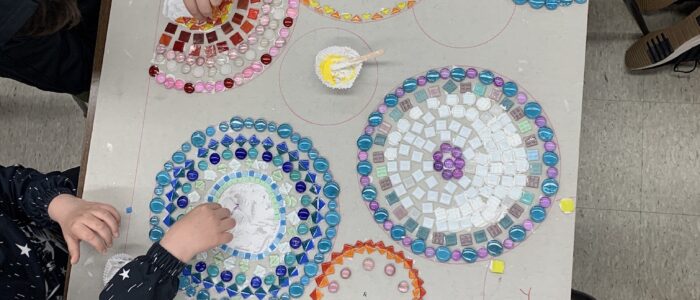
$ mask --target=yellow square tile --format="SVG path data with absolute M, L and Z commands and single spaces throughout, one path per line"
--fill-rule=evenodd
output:
M 570 198 L 564 198 L 559 201 L 559 206 L 563 213 L 568 214 L 573 213 L 575 210 L 575 204 L 574 199 Z
M 501 260 L 494 259 L 490 261 L 490 263 L 489 270 L 493 273 L 499 274 L 503 274 L 505 269 L 505 262 Z

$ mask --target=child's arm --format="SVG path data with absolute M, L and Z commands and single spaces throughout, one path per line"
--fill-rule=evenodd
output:
M 173 299 L 178 291 L 178 276 L 186 262 L 190 261 L 196 254 L 231 241 L 234 236 L 228 231 L 235 227 L 235 222 L 231 217 L 231 212 L 217 203 L 209 203 L 198 206 L 173 225 L 160 242 L 153 245 L 149 250 L 146 255 L 138 257 L 117 271 L 116 275 L 109 281 L 100 295 L 100 299 L 118 300 L 123 299 Z

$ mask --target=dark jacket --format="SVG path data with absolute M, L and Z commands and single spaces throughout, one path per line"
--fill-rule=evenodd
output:
M 38 37 L 27 37 L 17 33 L 34 13 L 38 5 L 39 0 L 0 0 L 0 77 L 10 78 L 38 88 L 43 90 L 62 93 L 77 94 L 88 91 L 90 87 L 99 11 L 100 0 L 77 0 L 82 17 L 81 22 L 76 26 L 70 29 L 62 30 L 50 35 Z
M 61 194 L 75 194 L 79 172 L 77 168 L 64 172 L 55 172 L 43 174 L 35 170 L 19 166 L 7 167 L 0 166 L 0 299 L 60 299 L 63 294 L 66 268 L 68 263 L 68 255 L 59 225 L 50 219 L 48 212 L 48 206 L 55 197 Z M 173 299 L 178 290 L 178 276 L 185 265 L 156 243 L 151 247 L 146 255 L 138 257 L 118 271 L 101 293 L 100 299 Z

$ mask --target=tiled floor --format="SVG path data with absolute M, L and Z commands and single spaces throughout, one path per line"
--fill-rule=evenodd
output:
M 649 72 L 632 74 L 625 71 L 623 64 L 624 51 L 639 36 L 637 27 L 620 0 L 591 0 L 585 82 L 573 287 L 592 293 L 599 299 L 700 299 L 700 241 L 700 189 L 695 181 L 700 175 L 700 70 L 690 74 L 675 73 L 668 67 Z M 78 108 L 69 96 L 48 94 L 0 78 L 0 164 L 20 163 L 44 170 L 65 169 L 79 164 L 84 121 Z M 648 19 L 651 29 L 660 28 L 681 18 L 687 7 L 652 15 Z

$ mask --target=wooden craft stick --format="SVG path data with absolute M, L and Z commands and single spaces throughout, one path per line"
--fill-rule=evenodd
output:
M 372 59 L 380 56 L 384 54 L 384 49 L 379 49 L 381 50 L 374 51 L 364 55 L 353 58 L 347 61 L 335 64 L 331 67 L 331 70 L 335 71 L 346 68 L 353 65 Z

